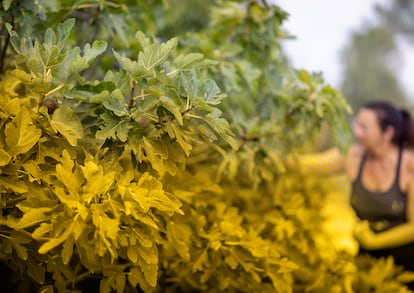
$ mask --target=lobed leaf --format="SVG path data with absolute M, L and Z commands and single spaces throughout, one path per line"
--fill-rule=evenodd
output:
M 128 134 L 130 129 L 132 128 L 131 123 L 126 120 L 117 117 L 105 112 L 100 116 L 103 121 L 103 125 L 100 125 L 100 129 L 96 132 L 96 138 L 103 141 L 111 138 L 115 140 L 119 139 L 120 141 L 125 142 L 128 140 Z
M 111 111 L 117 116 L 122 117 L 122 116 L 126 116 L 129 114 L 125 100 L 125 98 L 122 94 L 122 93 L 118 88 L 111 93 L 109 99 L 104 100 L 103 102 L 103 106 L 107 109 Z
M 171 98 L 166 96 L 162 96 L 157 100 L 159 101 L 159 105 L 163 107 L 173 114 L 178 123 L 182 126 L 183 124 L 183 119 L 182 115 L 180 111 L 180 105 L 176 105 L 178 104 Z
M 113 52 L 117 60 L 120 64 L 122 69 L 126 71 L 131 78 L 138 81 L 142 79 L 151 75 L 151 73 L 141 64 L 136 61 L 133 61 L 126 57 L 122 57 L 120 54 L 113 50 Z
M 159 43 L 151 44 L 150 46 L 150 41 L 145 36 L 142 32 L 137 32 L 136 37 L 140 43 L 144 50 L 140 52 L 138 56 L 138 63 L 142 65 L 145 69 L 150 71 L 167 60 L 172 50 L 175 49 L 178 43 L 178 38 L 173 38 L 165 43 L 157 44 Z
M 13 156 L 26 153 L 38 142 L 41 136 L 41 130 L 34 126 L 32 120 L 28 111 L 23 109 L 12 121 L 6 124 L 5 129 L 6 142 L 9 148 L 9 153 Z
M 63 135 L 72 146 L 76 146 L 79 139 L 83 138 L 83 128 L 82 123 L 78 116 L 74 112 L 71 108 L 62 106 L 62 107 L 57 108 L 53 114 L 51 121 L 51 126 L 58 132 Z

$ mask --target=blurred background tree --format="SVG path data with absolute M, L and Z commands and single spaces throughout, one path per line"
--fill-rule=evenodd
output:
M 404 64 L 402 64 L 400 47 L 403 42 L 414 42 L 414 2 L 407 0 L 397 0 L 386 6 L 378 4 L 374 7 L 376 18 L 376 22 L 367 25 L 366 23 L 359 29 L 354 32 L 349 42 L 342 51 L 343 69 L 343 80 L 341 88 L 348 101 L 355 110 L 370 100 L 383 99 L 391 101 L 399 106 L 414 109 L 413 102 L 398 77 L 398 72 Z
M 407 96 L 398 78 L 396 73 L 400 65 L 397 47 L 393 32 L 385 25 L 370 28 L 356 33 L 352 36 L 351 42 L 343 51 L 344 71 L 342 89 L 349 102 L 355 110 L 370 100 L 381 99 L 387 99 L 404 106 L 407 102 Z

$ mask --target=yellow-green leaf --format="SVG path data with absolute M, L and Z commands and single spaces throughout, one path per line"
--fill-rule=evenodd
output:
M 87 182 L 83 187 L 84 196 L 83 196 L 87 203 L 90 203 L 93 198 L 97 195 L 105 194 L 109 190 L 113 183 L 115 179 L 115 172 L 109 172 L 105 174 L 104 173 L 102 166 L 98 166 L 95 162 L 91 161 L 87 161 L 84 166 L 81 167 L 85 178 L 86 178 Z
M 172 113 L 180 125 L 183 125 L 183 119 L 180 110 L 179 106 L 174 100 L 169 97 L 165 96 L 161 96 L 159 99 L 160 106 L 164 107 L 166 109 L 171 113 Z
M 51 124 L 54 129 L 65 137 L 72 146 L 77 146 L 77 140 L 83 137 L 83 127 L 81 122 L 78 116 L 74 114 L 71 108 L 67 107 L 58 107 L 55 111 L 51 120 Z
M 144 136 L 143 139 L 144 147 L 146 155 L 146 156 L 154 169 L 156 170 L 161 174 L 165 174 L 165 168 L 162 161 L 168 159 L 168 150 L 166 146 L 160 141 L 158 141 L 154 139 L 148 138 Z

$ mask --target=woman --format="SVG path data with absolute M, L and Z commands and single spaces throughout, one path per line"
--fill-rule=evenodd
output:
M 377 257 L 392 255 L 397 265 L 403 265 L 405 269 L 414 271 L 414 153 L 408 149 L 414 145 L 414 128 L 409 113 L 404 110 L 398 110 L 391 104 L 387 102 L 373 102 L 366 105 L 359 110 L 353 125 L 353 130 L 357 143 L 349 148 L 346 156 L 342 156 L 337 149 L 328 150 L 321 155 L 305 155 L 296 160 L 299 168 L 304 172 L 314 172 L 326 174 L 345 172 L 348 176 L 352 183 L 351 204 L 357 215 L 361 220 L 355 228 L 354 235 L 360 245 L 360 253 L 368 253 Z M 288 162 L 288 166 L 293 164 Z

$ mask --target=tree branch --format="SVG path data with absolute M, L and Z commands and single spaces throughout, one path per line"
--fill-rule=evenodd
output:
M 134 103 L 134 95 L 136 83 L 137 82 L 133 79 L 131 83 L 132 83 L 130 94 L 130 96 L 128 104 L 128 108 L 129 110 L 133 107 Z
M 1 52 L 0 61 L 0 74 L 4 73 L 5 61 L 5 59 L 7 51 L 10 41 L 10 35 L 8 32 Z M 12 17 L 11 21 L 11 25 L 14 26 L 14 17 Z
M 10 40 L 10 36 L 11 35 L 7 34 L 4 45 L 2 49 L 0 60 L 0 74 L 4 73 L 4 64 L 7 50 Z

